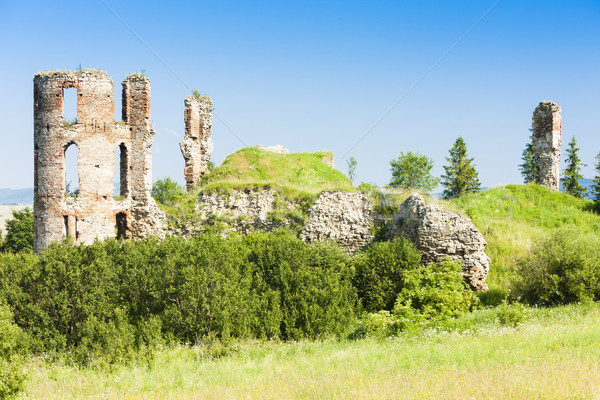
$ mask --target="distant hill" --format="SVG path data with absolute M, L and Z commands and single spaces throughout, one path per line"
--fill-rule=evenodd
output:
M 16 189 L 4 189 L 0 188 L 0 205 L 30 204 L 33 204 L 34 196 L 34 188 Z

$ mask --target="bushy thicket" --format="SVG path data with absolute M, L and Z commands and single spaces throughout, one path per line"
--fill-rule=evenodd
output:
M 600 259 L 598 255 L 600 251 L 600 239 L 596 234 L 583 232 L 575 228 L 570 227 L 559 229 L 534 243 L 528 255 L 520 261 L 520 279 L 517 285 L 522 298 L 531 304 L 548 305 L 554 305 L 586 301 L 600 301 Z
M 25 376 L 21 356 L 21 351 L 23 348 L 23 334 L 19 328 L 13 323 L 12 314 L 9 308 L 4 305 L 0 305 L 0 399 L 7 399 L 15 397 L 23 388 Z
M 28 333 L 32 350 L 39 352 L 69 351 L 77 362 L 86 363 L 96 355 L 101 355 L 106 362 L 119 362 L 163 342 L 198 343 L 207 339 L 227 340 L 231 338 L 292 339 L 313 338 L 344 333 L 353 320 L 356 296 L 352 283 L 353 269 L 346 255 L 336 246 L 326 243 L 307 245 L 288 232 L 281 231 L 272 234 L 258 233 L 242 238 L 237 237 L 223 238 L 218 232 L 210 232 L 188 240 L 173 237 L 160 241 L 153 239 L 126 242 L 114 240 L 79 246 L 67 243 L 54 243 L 38 257 L 27 254 L 4 254 L 0 256 L 0 295 L 12 308 L 16 323 Z

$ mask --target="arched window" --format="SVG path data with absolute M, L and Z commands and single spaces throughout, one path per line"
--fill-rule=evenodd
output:
M 116 230 L 117 238 L 120 239 L 127 239 L 127 217 L 125 213 L 124 212 L 120 212 L 116 214 Z
M 79 192 L 79 185 L 78 162 L 78 153 L 79 151 L 77 145 L 74 143 L 70 143 L 65 147 L 64 154 L 64 167 L 65 177 L 64 181 L 65 185 L 64 190 L 66 196 L 77 196 Z

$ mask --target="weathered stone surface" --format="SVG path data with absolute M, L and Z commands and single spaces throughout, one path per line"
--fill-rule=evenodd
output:
M 184 173 L 188 190 L 206 173 L 213 151 L 213 142 L 210 137 L 212 125 L 212 118 L 213 104 L 211 98 L 207 96 L 200 97 L 190 96 L 184 100 L 185 110 L 184 114 L 185 128 L 185 134 L 184 138 L 180 143 L 180 148 L 185 161 L 185 166 Z
M 290 154 L 290 152 L 287 148 L 282 145 L 275 145 L 267 147 L 265 147 L 261 145 L 257 145 L 256 148 L 266 151 L 279 154 Z
M 91 243 L 95 238 L 102 239 L 118 235 L 125 238 L 161 234 L 161 229 L 156 226 L 165 217 L 157 208 L 150 194 L 152 184 L 151 167 L 151 149 L 154 132 L 150 122 L 150 82 L 144 75 L 132 74 L 123 81 L 123 123 L 114 122 L 114 84 L 105 72 L 92 70 L 73 72 L 39 73 L 34 78 L 34 251 L 39 252 L 53 242 L 68 236 L 78 243 Z M 79 194 L 75 197 L 66 197 L 65 166 L 65 150 L 72 145 L 78 146 L 79 151 L 77 166 L 79 181 Z M 66 123 L 63 110 L 63 95 L 66 88 L 77 88 L 77 121 L 72 125 Z M 121 151 L 120 169 L 121 173 L 121 200 L 113 199 L 113 175 L 115 168 L 115 152 L 118 147 Z M 153 223 L 147 225 L 148 216 Z
M 308 212 L 308 218 L 300 237 L 307 242 L 313 242 L 318 240 L 333 239 L 351 252 L 355 251 L 371 242 L 373 238 L 371 231 L 373 220 L 372 204 L 370 198 L 362 193 L 353 193 L 341 191 L 323 191 Z
M 533 114 L 532 120 L 533 136 L 533 148 L 535 163 L 539 171 L 541 184 L 542 185 L 554 191 L 559 191 L 560 183 L 560 163 L 562 140 L 561 108 L 553 102 L 549 101 L 539 103 Z
M 403 235 L 414 243 L 423 255 L 423 262 L 428 263 L 443 259 L 447 257 L 462 262 L 462 274 L 465 280 L 474 291 L 488 291 L 485 281 L 488 275 L 490 259 L 485 253 L 486 241 L 469 218 L 456 212 L 450 211 L 436 205 L 427 204 L 419 194 L 413 194 L 404 201 L 395 217 L 390 232 L 390 237 Z

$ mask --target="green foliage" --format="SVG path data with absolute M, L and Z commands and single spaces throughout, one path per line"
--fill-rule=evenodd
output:
M 358 295 L 365 310 L 371 312 L 386 310 L 391 311 L 398 295 L 404 286 L 404 274 L 406 270 L 418 268 L 421 263 L 421 255 L 411 242 L 403 237 L 387 242 L 375 242 L 362 253 L 357 255 L 354 260 L 356 275 L 354 282 Z
M 540 183 L 539 169 L 535 162 L 535 157 L 533 151 L 533 138 L 531 134 L 529 137 L 530 140 L 523 151 L 522 156 L 523 164 L 519 164 L 519 168 L 523 177 L 525 184 L 532 183 Z M 532 130 L 530 128 L 530 133 Z
M 34 239 L 33 226 L 34 219 L 33 212 L 29 207 L 21 211 L 13 210 L 13 218 L 7 221 L 6 222 L 6 236 L 2 245 L 2 249 L 7 252 L 17 253 L 22 251 L 27 252 L 31 252 L 33 249 L 33 243 Z
M 371 183 L 361 182 L 358 188 L 361 192 L 370 196 L 373 205 L 373 209 L 376 213 L 389 216 L 393 215 L 398 211 L 401 204 L 409 194 L 403 193 L 401 194 L 382 189 Z
M 168 177 L 166 178 L 157 180 L 152 187 L 151 193 L 153 198 L 159 203 L 163 205 L 170 206 L 174 205 L 176 202 L 180 201 L 185 197 L 187 193 L 185 189 L 175 181 Z
M 600 238 L 592 233 L 585 233 L 574 227 L 568 227 L 556 230 L 550 235 L 535 242 L 530 252 L 520 263 L 520 270 L 521 280 L 519 287 L 523 298 L 531 304 L 552 305 L 588 301 L 600 301 L 600 266 L 597 255 L 600 251 Z
M 447 199 L 460 197 L 468 193 L 477 192 L 481 191 L 481 185 L 479 180 L 477 171 L 472 163 L 474 159 L 467 157 L 467 152 L 466 145 L 462 137 L 458 137 L 450 151 L 450 157 L 445 157 L 450 165 L 444 167 L 445 175 L 442 175 L 443 180 L 442 185 L 446 187 L 443 192 L 443 197 Z
M 398 330 L 413 330 L 442 321 L 458 317 L 478 306 L 478 299 L 470 290 L 465 287 L 465 282 L 461 275 L 462 268 L 458 263 L 447 260 L 418 268 L 405 270 L 402 277 L 404 284 L 402 289 L 398 295 L 394 307 L 393 312 Z
M 390 161 L 392 180 L 389 182 L 391 187 L 420 190 L 427 193 L 431 192 L 439 184 L 440 179 L 430 175 L 434 165 L 433 161 L 426 156 L 419 153 L 414 153 L 410 151 L 406 153 L 402 152 L 397 159 Z
M 354 319 L 356 294 L 352 284 L 354 270 L 346 254 L 334 243 L 305 244 L 288 230 L 272 233 L 255 233 L 242 238 L 232 235 L 226 239 L 220 231 L 209 231 L 188 240 L 178 237 L 170 237 L 161 241 L 155 238 L 133 241 L 110 240 L 77 246 L 69 242 L 52 244 L 38 257 L 25 253 L 0 255 L 0 297 L 14 310 L 15 322 L 28 333 L 32 352 L 48 354 L 68 353 L 73 361 L 81 365 L 109 366 L 151 356 L 156 345 L 167 343 L 210 343 L 252 338 L 293 340 L 345 334 Z
M 13 323 L 13 316 L 9 308 L 4 305 L 0 305 L 0 399 L 8 399 L 16 397 L 18 393 L 22 391 L 24 386 L 25 375 L 23 369 L 23 364 L 20 353 L 23 345 L 23 334 L 20 328 Z
M 350 157 L 347 161 L 348 172 L 347 176 L 351 183 L 353 184 L 356 176 L 356 170 L 357 162 L 355 158 L 354 157 Z
M 573 227 L 582 232 L 597 234 L 600 230 L 600 216 L 589 211 L 593 203 L 564 193 L 555 192 L 539 185 L 532 184 L 528 185 L 509 185 L 495 188 L 479 193 L 473 193 L 451 201 L 446 205 L 464 213 L 469 212 L 473 221 L 488 243 L 485 252 L 491 259 L 490 269 L 487 282 L 491 292 L 498 293 L 501 300 L 519 277 L 519 260 L 527 256 L 531 243 L 551 231 L 561 227 Z
M 594 166 L 595 174 L 592 180 L 593 183 L 591 189 L 592 199 L 594 202 L 596 211 L 600 211 L 600 153 L 598 153 L 595 158 L 596 162 Z
M 564 190 L 568 193 L 578 198 L 585 198 L 587 193 L 587 189 L 581 186 L 580 182 L 583 178 L 581 171 L 582 167 L 585 166 L 581 161 L 578 155 L 579 149 L 576 144 L 575 136 L 573 136 L 566 151 L 567 155 L 567 159 L 564 161 L 567 163 L 567 167 L 563 172 L 563 180 Z
M 499 323 L 504 326 L 516 327 L 524 322 L 527 312 L 526 306 L 517 301 L 515 302 L 508 302 L 508 295 L 496 309 Z

